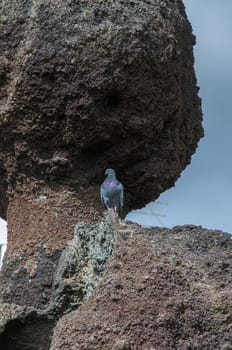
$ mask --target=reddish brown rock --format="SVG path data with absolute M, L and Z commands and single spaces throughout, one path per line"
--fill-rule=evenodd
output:
M 99 350 L 178 350 L 197 349 L 212 350 L 229 349 L 232 344 L 232 325 L 231 321 L 232 309 L 232 276 L 231 272 L 232 242 L 231 235 L 225 234 L 219 231 L 212 231 L 193 226 L 176 227 L 172 230 L 156 228 L 135 233 L 130 238 L 129 229 L 126 235 L 119 235 L 119 243 L 117 249 L 108 262 L 104 275 L 104 280 L 94 293 L 79 309 L 63 317 L 58 324 L 54 333 L 51 350 Z
M 89 198 L 89 206 L 87 209 L 77 194 L 67 189 L 56 191 L 56 188 L 47 188 L 38 184 L 32 186 L 25 187 L 21 193 L 16 193 L 9 205 L 8 210 L 9 217 L 8 224 L 8 239 L 7 254 L 0 274 L 1 282 L 0 299 L 8 303 L 13 302 L 22 305 L 27 305 L 34 306 L 38 308 L 45 308 L 50 301 L 54 275 L 60 255 L 67 242 L 73 238 L 73 234 L 75 223 L 83 220 L 88 223 L 93 223 L 99 221 L 99 215 L 94 207 L 94 203 Z
M 201 122 L 201 108 L 193 65 L 193 47 L 195 40 L 181 1 L 159 0 L 152 1 L 86 0 L 77 1 L 13 0 L 0 5 L 0 215 L 8 220 L 8 249 L 2 272 L 0 297 L 5 301 L 45 308 L 49 303 L 54 272 L 62 250 L 72 236 L 74 223 L 79 221 L 98 222 L 103 210 L 99 197 L 99 188 L 106 166 L 115 168 L 120 180 L 125 186 L 125 215 L 131 208 L 137 208 L 158 197 L 161 192 L 172 186 L 190 160 L 203 133 Z
M 126 188 L 126 210 L 140 207 L 156 197 L 163 191 L 173 185 L 183 169 L 188 164 L 202 134 L 200 101 L 193 66 L 193 51 L 194 38 L 181 1 L 157 0 L 152 3 L 145 1 L 71 1 L 13 1 L 5 3 L 0 10 L 0 88 L 0 169 L 1 177 L 0 184 L 1 216 L 6 216 L 8 203 L 15 191 L 19 191 L 36 181 L 42 181 L 48 187 L 55 183 L 57 193 L 64 185 L 76 193 L 92 186 L 91 195 L 95 198 L 106 167 L 114 167 Z M 88 198 L 83 195 L 84 204 L 89 207 Z M 100 202 L 96 200 L 95 207 L 100 208 Z
M 8 208 L 8 213 L 9 217 L 8 224 L 8 242 L 7 251 L 10 256 L 26 253 L 33 256 L 42 245 L 47 252 L 51 252 L 56 249 L 61 249 L 66 245 L 68 240 L 72 239 L 74 227 L 77 222 L 83 220 L 86 222 L 95 222 L 101 218 L 94 207 L 94 201 L 89 198 L 89 206 L 86 207 L 80 197 L 75 193 L 66 188 L 60 189 L 43 187 L 34 185 L 33 187 L 29 186 L 24 188 L 21 193 L 16 193 Z

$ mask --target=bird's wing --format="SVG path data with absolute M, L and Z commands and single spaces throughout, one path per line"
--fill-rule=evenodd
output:
M 100 189 L 100 197 L 103 202 L 103 189 L 101 184 Z
M 104 194 L 104 190 L 102 184 L 100 187 L 100 196 L 101 200 L 105 207 L 106 207 L 105 199 Z
M 121 215 L 121 213 L 123 208 L 124 196 L 124 187 L 120 182 L 120 190 L 119 205 L 119 209 Z

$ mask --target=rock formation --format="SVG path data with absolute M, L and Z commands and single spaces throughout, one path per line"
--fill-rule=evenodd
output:
M 105 168 L 111 166 L 115 168 L 126 185 L 128 208 L 137 208 L 156 198 L 162 191 L 173 185 L 190 159 L 202 134 L 200 102 L 193 67 L 192 47 L 195 41 L 181 1 L 144 1 L 134 0 L 126 2 L 113 0 L 101 1 L 50 0 L 16 1 L 5 2 L 1 0 L 0 15 L 0 81 L 1 91 L 0 123 L 1 215 L 6 216 L 7 206 L 15 192 L 38 182 L 49 187 L 53 184 L 57 185 L 56 192 L 61 191 L 66 186 L 77 194 L 85 203 L 89 204 L 85 190 L 91 186 L 91 197 L 95 198 Z M 95 200 L 94 207 L 98 207 Z
M 116 168 L 119 180 L 125 185 L 125 214 L 131 209 L 140 207 L 159 196 L 161 192 L 172 186 L 190 160 L 203 133 L 201 123 L 202 116 L 201 107 L 193 65 L 193 47 L 195 40 L 181 0 L 133 0 L 129 1 L 111 0 L 38 0 L 8 1 L 0 0 L 0 215 L 8 220 L 8 247 L 0 278 L 0 302 L 8 305 L 15 304 L 34 308 L 38 315 L 53 317 L 57 310 L 62 313 L 76 307 L 88 293 L 88 286 L 95 287 L 99 281 L 97 274 L 101 275 L 108 255 L 112 253 L 114 246 L 113 232 L 110 239 L 94 240 L 89 232 L 93 224 L 98 233 L 103 211 L 99 196 L 99 185 L 102 181 L 105 167 Z M 83 295 L 75 296 L 75 284 L 68 288 L 68 270 L 61 263 L 64 249 L 73 237 L 73 230 L 76 223 L 86 228 L 87 241 L 77 251 L 90 259 L 98 257 L 90 252 L 94 244 L 103 255 L 91 271 L 94 277 L 89 285 L 80 279 Z M 66 298 L 65 289 L 69 288 L 70 295 Z M 57 276 L 64 278 L 67 284 L 62 279 L 57 281 Z
M 232 349 L 232 274 L 231 269 L 232 247 L 232 236 L 218 231 L 205 230 L 200 227 L 192 226 L 179 226 L 172 230 L 156 228 L 142 230 L 129 234 L 120 234 L 119 244 L 113 255 L 109 260 L 104 273 L 104 279 L 94 293 L 79 309 L 63 317 L 58 324 L 55 330 L 51 350 L 152 350 L 185 350 L 190 349 L 219 350 Z M 126 229 L 130 230 L 130 224 Z
M 75 226 L 74 238 L 71 240 L 63 251 L 58 261 L 56 269 L 52 264 L 51 259 L 44 259 L 40 264 L 40 269 L 38 273 L 37 284 L 33 283 L 33 276 L 27 278 L 25 268 L 23 272 L 20 260 L 18 260 L 18 270 L 15 269 L 15 264 L 10 264 L 7 269 L 8 275 L 3 271 L 3 275 L 1 279 L 1 287 L 5 292 L 5 299 L 13 298 L 18 302 L 25 305 L 21 306 L 10 303 L 0 303 L 0 338 L 1 350 L 49 350 L 53 328 L 57 320 L 62 314 L 67 313 L 78 308 L 84 300 L 90 296 L 101 279 L 107 259 L 111 254 L 116 244 L 117 234 L 115 230 L 115 225 L 111 214 L 107 213 L 100 223 L 90 225 L 83 222 L 79 223 Z M 25 306 L 33 303 L 37 307 L 31 307 Z M 46 309 L 46 302 L 50 301 Z M 51 276 L 53 277 L 54 281 L 52 284 Z M 46 269 L 42 271 L 41 266 Z M 42 253 L 39 258 L 42 260 Z M 9 295 L 6 293 L 9 289 Z
M 59 316 L 60 314 L 67 313 L 79 307 L 84 300 L 90 296 L 101 279 L 107 259 L 111 255 L 116 244 L 117 234 L 115 230 L 111 215 L 106 213 L 102 221 L 98 224 L 88 225 L 82 222 L 77 224 L 74 231 L 74 237 L 68 244 L 61 254 L 54 278 L 51 300 L 47 312 L 51 312 Z
M 40 285 L 51 286 L 54 268 L 61 250 L 72 237 L 75 223 L 83 220 L 88 223 L 99 221 L 102 213 L 102 206 L 99 199 L 99 188 L 106 166 L 117 169 L 118 176 L 125 186 L 126 198 L 125 213 L 132 208 L 137 208 L 154 199 L 163 191 L 173 185 L 183 169 L 188 164 L 202 134 L 200 101 L 193 66 L 193 45 L 195 41 L 181 1 L 153 1 L 77 0 L 62 1 L 29 0 L 4 2 L 0 0 L 0 6 L 0 170 L 0 212 L 3 217 L 7 216 L 8 228 L 8 261 L 14 259 L 17 266 L 20 259 L 21 270 L 19 279 L 27 283 L 27 279 L 32 277 L 32 287 L 37 289 L 37 295 L 41 295 Z M 20 303 L 20 298 L 8 293 L 4 301 Z M 51 274 L 42 281 L 44 268 Z M 26 290 L 23 299 L 31 299 L 33 306 L 34 298 L 28 298 Z M 50 297 L 45 297 L 42 304 L 47 305 Z
M 56 270 L 50 306 L 46 309 L 42 309 L 8 304 L 0 304 L 0 338 L 1 350 L 88 350 L 141 350 L 185 350 L 189 349 L 220 350 L 230 350 L 232 343 L 232 325 L 231 321 L 232 309 L 232 274 L 231 269 L 232 247 L 232 236 L 223 232 L 203 229 L 192 225 L 176 227 L 172 229 L 158 228 L 144 229 L 137 225 L 129 222 L 111 221 L 111 214 L 107 214 L 100 224 L 92 225 L 82 223 L 76 226 L 74 238 L 63 252 Z M 57 319 L 62 314 L 78 307 L 80 308 L 62 317 L 55 329 L 50 348 L 52 332 Z M 106 257 L 112 255 L 106 262 Z
M 50 319 L 45 315 L 40 314 L 35 309 L 28 307 L 19 306 L 14 304 L 0 304 L 0 338 L 1 350 L 49 350 L 52 333 L 54 326 L 54 320 Z

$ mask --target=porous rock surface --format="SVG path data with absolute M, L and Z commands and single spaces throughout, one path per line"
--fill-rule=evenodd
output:
M 4 332 L 6 326 L 8 322 L 11 322 L 16 319 L 20 319 L 23 320 L 34 311 L 33 308 L 24 307 L 13 304 L 9 304 L 3 303 L 4 304 L 0 304 L 0 335 L 3 331 Z
M 189 349 L 208 350 L 230 350 L 232 346 L 232 274 L 231 269 L 232 247 L 232 236 L 218 231 L 213 231 L 194 226 L 180 226 L 171 230 L 158 228 L 134 230 L 129 235 L 130 225 L 127 226 L 127 234 L 119 232 L 118 246 L 113 255 L 108 261 L 103 280 L 89 299 L 85 301 L 79 309 L 63 317 L 56 326 L 52 341 L 51 350 L 147 350 L 185 350 Z
M 15 303 L 19 305 L 27 305 L 42 310 L 45 314 L 49 314 L 57 318 L 62 314 L 78 308 L 80 305 L 92 292 L 101 279 L 107 259 L 112 253 L 116 242 L 116 235 L 114 212 L 108 211 L 104 215 L 100 223 L 90 224 L 84 222 L 80 222 L 75 225 L 74 232 L 74 237 L 70 240 L 62 251 L 57 250 L 49 254 L 43 246 L 41 246 L 39 252 L 31 257 L 24 253 L 21 257 L 8 257 L 3 265 L 0 276 L 1 280 L 0 297 L 0 302 Z
M 1 279 L 0 298 L 0 340 L 1 350 L 48 350 L 50 346 L 52 331 L 56 322 L 62 315 L 78 308 L 92 293 L 101 280 L 104 269 L 107 259 L 111 254 L 116 243 L 117 234 L 116 229 L 116 217 L 114 212 L 106 212 L 101 222 L 94 224 L 88 224 L 80 221 L 75 227 L 73 240 L 69 241 L 61 255 L 57 254 L 56 259 L 56 265 L 54 262 L 54 256 L 47 256 L 42 248 L 40 254 L 36 262 L 38 267 L 27 276 L 27 270 L 22 268 L 22 261 L 8 259 L 3 267 Z M 11 303 L 13 299 L 16 304 Z M 17 270 L 14 264 L 17 263 Z M 9 302 L 5 303 L 2 300 Z
M 0 301 L 32 306 L 45 310 L 51 303 L 55 276 L 62 251 L 73 236 L 73 229 L 76 223 L 83 222 L 90 224 L 100 222 L 103 209 L 99 197 L 99 185 L 103 179 L 104 169 L 111 166 L 116 169 L 119 179 L 125 186 L 125 215 L 130 209 L 140 207 L 174 184 L 181 172 L 189 162 L 203 133 L 201 123 L 201 108 L 193 65 L 193 46 L 195 40 L 181 0 L 133 0 L 129 1 L 111 0 L 36 0 L 8 1 L 0 0 L 0 215 L 8 220 L 8 247 L 0 277 Z
M 11 304 L 3 303 L 5 304 L 0 304 L 0 340 L 1 350 L 49 350 L 52 333 L 52 330 L 54 326 L 54 320 L 50 319 L 45 315 L 43 315 L 40 311 L 33 308 Z
M 85 191 L 92 186 L 90 192 L 95 208 L 100 207 L 98 189 L 105 167 L 114 167 L 126 188 L 126 211 L 143 205 L 155 198 L 164 190 L 172 186 L 190 160 L 202 135 L 200 103 L 193 66 L 193 51 L 194 38 L 181 0 L 142 0 L 121 1 L 117 0 L 53 0 L 49 1 L 41 0 L 7 1 L 0 0 L 0 160 L 0 185 L 1 215 L 5 217 L 8 204 L 15 192 L 19 192 L 32 183 L 40 181 L 50 188 L 52 183 L 57 185 L 56 192 L 60 191 L 66 186 L 73 191 L 84 204 L 88 204 L 88 196 Z
M 59 315 L 66 313 L 78 308 L 84 300 L 90 296 L 98 284 L 101 279 L 107 259 L 111 255 L 116 244 L 117 235 L 114 223 L 110 213 L 105 213 L 104 217 L 100 223 L 91 225 L 83 222 L 76 224 L 74 231 L 74 237 L 67 245 L 62 253 L 55 273 L 51 299 L 48 309 L 52 314 Z
M 125 215 L 130 208 L 137 208 L 155 198 L 164 190 L 173 185 L 183 169 L 188 164 L 202 134 L 200 101 L 193 66 L 193 50 L 194 38 L 181 1 L 141 0 L 122 1 L 116 0 L 67 0 L 46 1 L 42 0 L 6 1 L 0 0 L 0 186 L 0 213 L 8 221 L 8 245 L 5 262 L 4 273 L 7 279 L 15 270 L 19 271 L 17 283 L 25 285 L 32 279 L 45 307 L 52 282 L 52 275 L 62 250 L 72 237 L 75 223 L 81 221 L 92 223 L 100 220 L 103 208 L 99 198 L 99 185 L 103 179 L 104 168 L 114 167 L 125 188 Z M 4 301 L 24 304 L 26 297 L 22 299 L 8 288 L 8 296 Z M 46 293 L 41 293 L 41 285 L 46 286 Z M 47 269 L 50 273 L 46 276 L 41 272 Z

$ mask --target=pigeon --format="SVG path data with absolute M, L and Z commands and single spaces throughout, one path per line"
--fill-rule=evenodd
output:
M 106 209 L 112 208 L 116 211 L 119 216 L 122 214 L 123 204 L 123 200 L 124 188 L 122 184 L 117 180 L 115 171 L 116 170 L 108 168 L 110 169 L 106 169 L 105 174 L 107 176 L 103 183 L 101 184 L 100 191 L 100 195 L 102 202 L 104 205 Z

